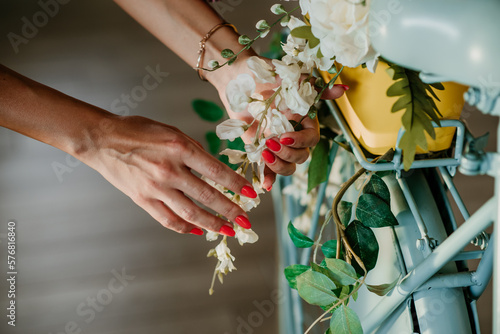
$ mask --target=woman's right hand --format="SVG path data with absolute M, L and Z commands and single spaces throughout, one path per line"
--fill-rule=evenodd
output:
M 246 214 L 239 206 L 191 171 L 195 171 L 207 178 L 240 195 L 252 198 L 257 196 L 251 184 L 243 177 L 205 151 L 200 144 L 186 135 L 176 128 L 146 118 L 135 116 L 119 117 L 113 116 L 104 119 L 91 136 L 91 143 L 78 158 L 101 173 L 108 181 L 127 195 L 138 205 L 164 226 L 179 233 L 189 233 L 201 235 L 203 229 L 231 236 L 235 234 L 229 221 L 234 222 L 245 228 L 250 228 L 250 223 Z M 220 218 L 195 204 L 193 200 L 215 211 L 227 219 Z

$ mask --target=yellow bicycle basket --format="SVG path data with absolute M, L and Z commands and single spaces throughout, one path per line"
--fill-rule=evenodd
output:
M 399 97 L 390 97 L 386 95 L 387 90 L 394 82 L 385 70 L 389 67 L 386 63 L 380 62 L 374 74 L 360 67 L 354 68 L 345 67 L 336 82 L 348 85 L 350 89 L 340 98 L 335 100 L 354 135 L 366 150 L 375 155 L 383 155 L 390 147 L 395 148 L 398 132 L 402 125 L 401 120 L 404 110 L 392 114 L 391 109 Z M 443 83 L 445 91 L 434 90 L 441 101 L 435 101 L 443 119 L 459 119 L 464 103 L 463 95 L 468 87 L 451 82 Z M 444 150 L 450 147 L 455 132 L 455 128 L 437 128 L 435 140 L 426 134 L 428 145 L 428 152 L 417 148 L 417 153 L 424 153 Z M 334 75 L 323 72 L 323 77 L 327 83 Z

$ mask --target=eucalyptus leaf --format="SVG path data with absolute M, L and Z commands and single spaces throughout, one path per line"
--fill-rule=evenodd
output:
M 320 273 L 310 270 L 312 271 L 307 271 L 297 277 L 297 289 L 299 294 L 304 300 L 310 304 L 322 306 L 330 304 L 337 300 L 337 298 L 332 290 L 337 288 L 335 284 L 326 276 Z
M 338 282 L 342 285 L 349 285 L 357 283 L 357 275 L 354 267 L 343 260 L 339 259 L 327 258 L 325 261 L 327 265 L 327 268 L 331 271 L 336 282 Z
M 374 233 L 369 227 L 364 226 L 361 222 L 355 220 L 349 224 L 345 231 L 345 234 L 348 241 L 356 255 L 360 257 L 367 271 L 372 270 L 375 266 L 377 261 L 379 250 L 379 246 Z M 364 275 L 364 273 L 360 266 L 354 260 L 352 264 L 356 271 L 360 275 Z
M 399 281 L 399 277 L 390 283 L 378 285 L 372 285 L 366 284 L 367 289 L 371 292 L 376 294 L 380 296 L 384 296 L 388 293 L 396 286 Z
M 294 244 L 297 248 L 306 248 L 310 247 L 314 245 L 314 241 L 300 232 L 300 231 L 295 228 L 291 221 L 290 221 L 288 225 L 288 232 L 291 239 Z
M 351 219 L 352 215 L 352 208 L 353 204 L 350 202 L 344 201 L 340 201 L 338 205 L 338 207 L 337 211 L 339 215 L 341 221 L 343 225 L 347 227 Z
M 309 40 L 309 46 L 312 50 L 313 49 L 320 43 L 320 40 L 313 35 L 311 28 L 311 26 L 307 25 L 305 26 L 301 26 L 293 29 L 290 34 L 294 37 L 305 39 Z
M 210 131 L 205 134 L 205 137 L 208 143 L 209 148 L 209 152 L 213 155 L 216 155 L 220 150 L 221 145 L 221 141 L 220 139 L 215 132 L 211 131 Z
M 383 200 L 377 196 L 373 194 L 366 193 L 361 195 L 358 201 L 358 204 L 356 208 L 356 216 L 365 226 L 374 228 L 378 228 L 398 225 L 398 223 L 388 204 Z
M 320 140 L 313 150 L 311 157 L 311 161 L 309 165 L 308 172 L 308 193 L 317 186 L 322 183 L 326 181 L 328 176 L 328 169 L 329 153 L 330 147 L 329 140 L 325 138 L 321 138 Z
M 224 112 L 218 105 L 213 102 L 205 100 L 200 99 L 196 99 L 192 101 L 192 106 L 195 112 L 204 120 L 212 122 L 217 122 L 221 120 L 224 116 Z
M 373 194 L 380 198 L 381 199 L 390 206 L 390 192 L 386 184 L 382 179 L 381 177 L 376 174 L 373 174 L 370 179 L 370 180 L 363 189 L 363 193 L 369 194 Z
M 303 273 L 311 268 L 308 266 L 297 264 L 286 267 L 284 270 L 285 276 L 289 284 L 292 289 L 297 289 L 297 283 L 296 278 Z
M 347 306 L 343 304 L 333 312 L 332 317 L 330 321 L 330 329 L 332 333 L 339 334 L 363 334 L 363 330 L 359 318 L 355 312 Z

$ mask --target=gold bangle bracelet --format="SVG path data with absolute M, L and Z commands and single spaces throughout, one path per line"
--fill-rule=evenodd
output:
M 203 38 L 199 43 L 200 48 L 198 52 L 198 57 L 196 67 L 197 72 L 200 79 L 204 81 L 208 81 L 207 80 L 203 75 L 202 73 L 203 69 L 202 69 L 204 58 L 206 43 L 211 36 L 219 29 L 225 26 L 231 27 L 237 34 L 237 30 L 235 26 L 229 23 L 223 22 L 222 22 L 213 27 Z

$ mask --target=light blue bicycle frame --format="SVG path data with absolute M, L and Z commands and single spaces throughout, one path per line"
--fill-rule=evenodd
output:
M 388 295 L 379 299 L 361 318 L 364 333 L 389 333 L 410 300 L 414 300 L 419 316 L 426 313 L 436 300 L 434 291 L 461 291 L 464 287 L 471 302 L 468 306 L 470 317 L 462 307 L 466 302 L 464 298 L 452 299 L 457 310 L 448 311 L 451 315 L 430 321 L 428 330 L 420 327 L 421 333 L 480 333 L 474 301 L 483 293 L 493 271 L 494 285 L 493 308 L 493 333 L 500 333 L 500 234 L 495 227 L 494 237 L 490 240 L 483 232 L 492 222 L 498 221 L 500 198 L 500 128 L 496 153 L 468 150 L 464 151 L 465 144 L 474 140 L 460 121 L 444 120 L 441 126 L 457 128 L 457 132 L 453 158 L 414 161 L 412 170 L 431 168 L 439 170 L 442 181 L 435 182 L 446 207 L 437 208 L 448 213 L 453 233 L 443 235 L 439 212 L 428 213 L 421 203 L 428 194 L 419 190 L 419 184 L 409 184 L 406 178 L 401 176 L 401 152 L 398 148 L 392 162 L 374 164 L 367 158 L 335 103 L 328 101 L 328 106 L 359 163 L 369 171 L 393 170 L 397 176 L 389 184 L 392 195 L 404 199 L 404 205 L 411 216 L 397 215 L 400 224 L 413 231 L 409 235 L 394 230 L 397 258 L 410 262 L 401 266 L 405 275 Z M 388 60 L 422 72 L 421 77 L 425 82 L 454 81 L 471 86 L 465 97 L 468 102 L 488 114 L 500 115 L 500 44 L 500 21 L 497 17 L 500 12 L 500 1 L 492 0 L 372 0 L 370 6 L 370 38 L 375 49 Z M 300 214 L 299 205 L 290 197 L 281 195 L 281 189 L 291 182 L 289 178 L 281 177 L 273 192 L 278 224 L 281 269 L 292 264 L 308 264 L 311 255 L 309 249 L 299 252 L 290 242 L 285 225 Z M 471 175 L 488 174 L 495 177 L 495 197 L 489 200 L 471 217 L 451 180 L 458 166 L 462 173 Z M 281 333 L 298 334 L 303 332 L 304 318 L 301 301 L 296 291 L 288 290 L 286 306 L 282 308 L 280 316 Z M 319 187 L 318 196 L 309 236 L 314 239 L 317 231 L 320 207 L 325 198 L 326 183 Z M 448 270 L 450 264 L 482 257 L 475 272 Z M 445 192 L 450 192 L 466 222 L 457 229 Z M 464 247 L 474 240 L 488 246 L 478 251 L 463 252 Z M 330 156 L 329 171 L 339 147 L 334 144 Z M 465 317 L 471 328 L 462 328 L 459 317 Z M 458 331 L 449 331 L 455 321 Z M 288 285 L 282 276 L 280 284 Z M 404 130 L 400 130 L 397 146 Z M 392 203 L 393 211 L 398 206 Z

